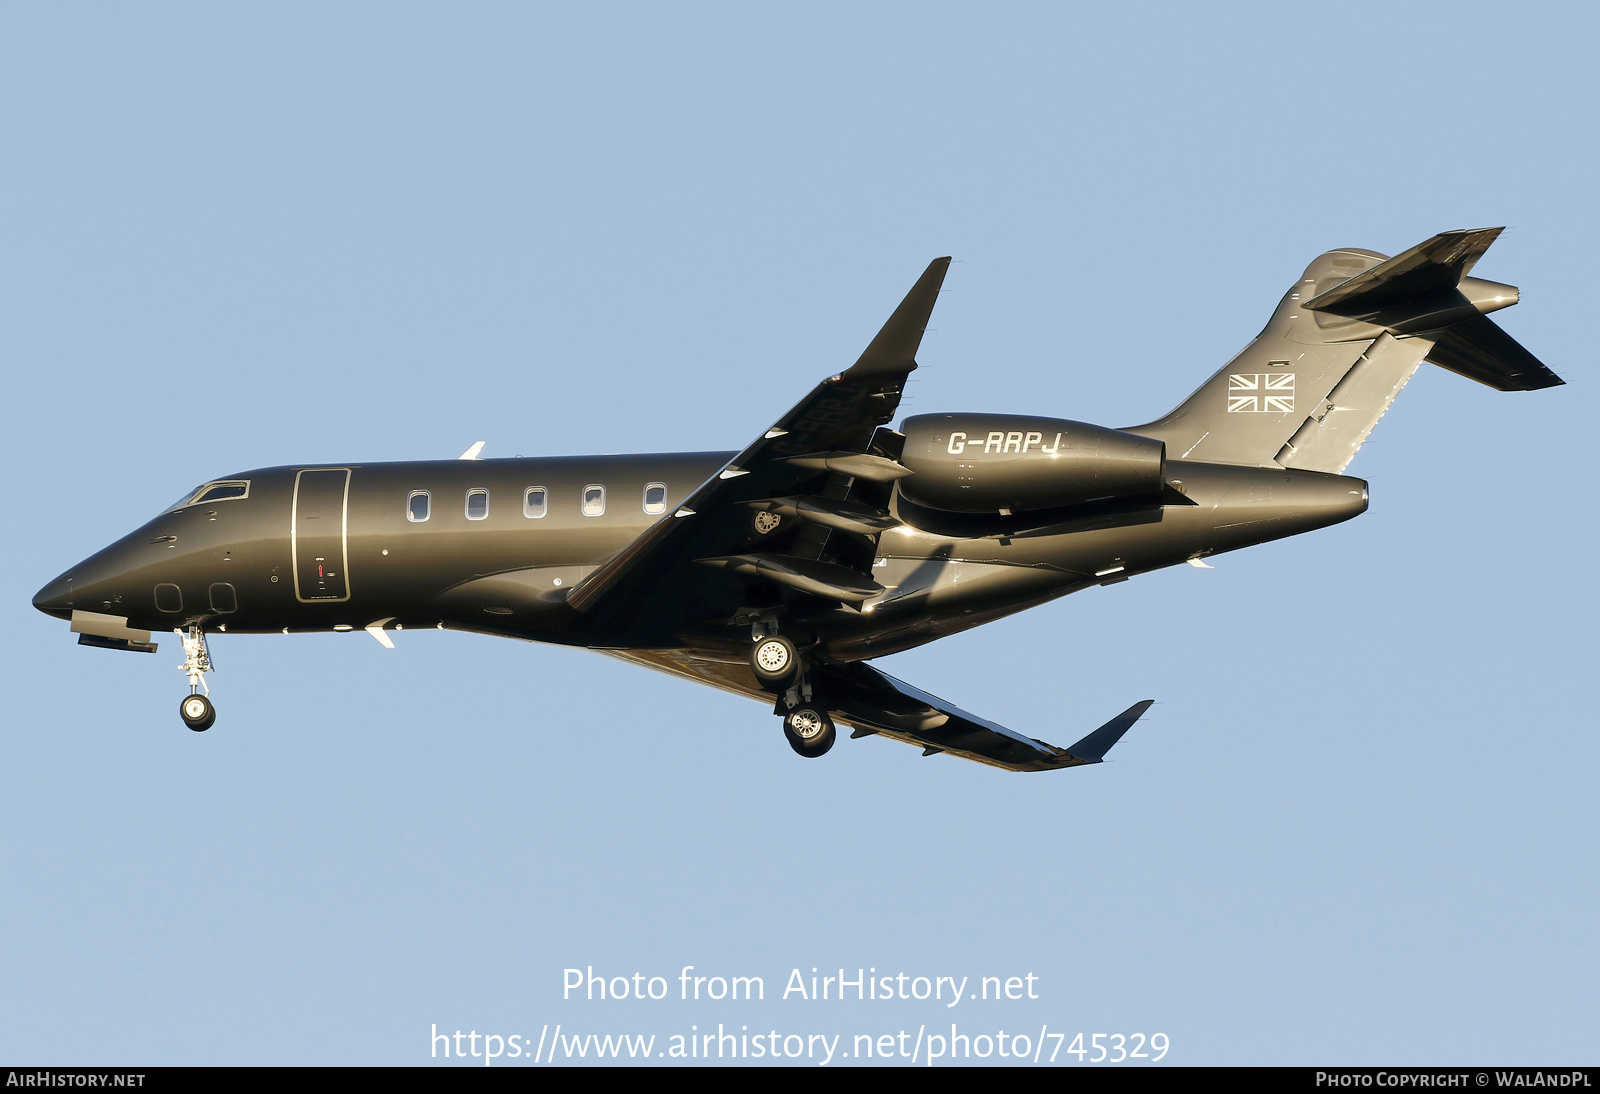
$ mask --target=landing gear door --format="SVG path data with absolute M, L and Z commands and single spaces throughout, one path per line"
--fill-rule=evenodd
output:
M 291 524 L 291 546 L 297 599 L 303 602 L 333 602 L 349 600 L 347 564 L 347 516 L 350 469 L 302 469 L 296 477 Z

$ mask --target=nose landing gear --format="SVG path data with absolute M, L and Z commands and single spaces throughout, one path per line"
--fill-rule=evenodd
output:
M 190 730 L 202 732 L 210 727 L 215 721 L 215 710 L 207 696 L 199 694 L 192 694 L 183 699 L 180 705 L 180 715 Z
M 204 631 L 196 625 L 190 625 L 186 631 L 178 629 L 186 657 L 179 669 L 188 675 L 191 693 L 180 702 L 180 715 L 188 728 L 196 732 L 203 732 L 212 726 L 216 716 L 203 675 L 213 668 Z

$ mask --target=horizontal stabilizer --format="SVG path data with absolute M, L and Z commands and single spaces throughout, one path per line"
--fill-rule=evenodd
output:
M 1401 337 L 1415 336 L 1434 343 L 1425 360 L 1502 391 L 1539 389 L 1562 385 L 1561 379 L 1486 316 L 1519 301 L 1516 287 L 1466 276 L 1503 228 L 1487 228 L 1443 233 L 1351 277 L 1307 300 L 1304 308 L 1319 314 L 1318 324 L 1335 331 L 1343 321 L 1368 323 Z
M 1563 380 L 1490 319 L 1479 316 L 1453 325 L 1441 332 L 1425 359 L 1439 366 L 1502 391 L 1536 390 L 1563 385 Z
M 1154 700 L 1143 700 L 1135 704 L 1065 750 L 1073 756 L 1087 763 L 1101 763 L 1104 756 L 1121 738 L 1126 732 L 1153 704 Z
M 1347 316 L 1370 314 L 1438 293 L 1455 290 L 1467 273 L 1504 229 L 1498 227 L 1442 233 L 1339 284 L 1306 302 L 1305 308 Z

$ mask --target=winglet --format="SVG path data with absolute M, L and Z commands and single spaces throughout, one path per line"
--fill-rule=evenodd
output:
M 951 261 L 950 257 L 941 257 L 932 262 L 857 361 L 844 375 L 849 380 L 860 380 L 898 372 L 908 372 L 916 367 L 915 356 Z
M 1086 763 L 1101 763 L 1105 755 L 1121 738 L 1125 733 L 1153 704 L 1155 700 L 1141 700 L 1065 750 L 1073 756 Z
M 485 445 L 485 441 L 480 440 L 476 442 L 457 459 L 464 460 L 480 460 L 482 451 Z

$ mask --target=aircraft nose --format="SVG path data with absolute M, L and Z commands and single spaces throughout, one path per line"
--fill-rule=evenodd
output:
M 40 611 L 53 616 L 65 618 L 70 616 L 73 606 L 73 591 L 71 575 L 64 574 L 46 585 L 35 594 L 32 600 L 33 606 Z
M 145 528 L 115 542 L 76 564 L 37 592 L 33 599 L 33 605 L 43 613 L 68 620 L 75 609 L 109 613 L 122 602 L 128 591 L 130 570 L 137 559 L 136 551 L 138 543 L 150 539 Z M 116 608 L 118 615 L 126 609 Z

